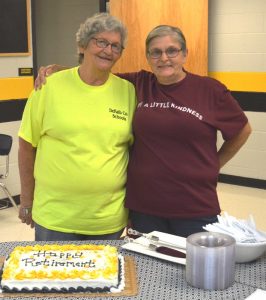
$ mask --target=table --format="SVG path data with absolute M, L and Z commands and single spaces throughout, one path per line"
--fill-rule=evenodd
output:
M 266 290 L 266 253 L 261 258 L 254 262 L 243 264 L 236 264 L 235 282 L 233 286 L 223 291 L 207 291 L 192 287 L 187 284 L 185 278 L 185 266 L 136 253 L 125 250 L 119 247 L 125 242 L 120 241 L 87 241 L 87 243 L 100 244 L 109 244 L 118 247 L 120 252 L 124 255 L 134 257 L 136 264 L 139 287 L 139 292 L 137 296 L 131 297 L 117 297 L 113 296 L 107 297 L 94 297 L 93 300 L 127 300 L 131 299 L 148 300 L 199 300 L 203 299 L 220 300 L 242 300 L 246 298 L 254 292 L 258 288 Z M 10 242 L 0 243 L 0 256 L 8 255 L 12 251 L 14 247 L 19 245 L 23 246 L 36 244 L 37 242 L 31 242 Z M 43 298 L 29 297 L 23 299 L 42 299 L 44 300 L 48 299 L 59 300 L 64 299 L 64 297 L 50 297 L 47 293 Z M 74 299 L 82 300 L 91 298 L 85 297 L 68 297 L 68 300 Z M 60 244 L 69 243 L 82 244 L 82 241 L 58 242 Z M 40 244 L 55 243 L 53 242 L 38 242 Z M 5 299 L 22 299 L 22 298 L 9 297 Z

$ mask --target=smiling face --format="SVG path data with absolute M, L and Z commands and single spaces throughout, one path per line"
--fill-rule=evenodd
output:
M 84 66 L 88 67 L 95 72 L 103 72 L 109 73 L 116 62 L 121 56 L 122 52 L 113 51 L 112 48 L 116 48 L 117 45 L 121 45 L 121 37 L 120 33 L 112 31 L 110 32 L 105 31 L 97 34 L 90 40 L 86 48 L 79 47 L 80 53 L 84 54 L 84 58 L 82 64 Z M 108 45 L 105 49 L 98 46 L 103 44 Z M 98 43 L 106 40 L 107 44 L 103 43 Z
M 175 83 L 179 81 L 185 77 L 185 73 L 183 70 L 183 65 L 185 64 L 187 55 L 187 51 L 177 51 L 181 49 L 180 42 L 176 41 L 175 37 L 170 35 L 165 35 L 167 36 L 157 37 L 152 39 L 149 44 L 147 58 L 152 71 L 156 76 L 159 83 L 164 84 L 170 84 Z M 160 53 L 161 52 L 161 56 L 157 58 L 153 58 L 151 53 Z M 170 54 L 174 52 L 177 54 L 175 57 L 170 57 L 166 54 Z

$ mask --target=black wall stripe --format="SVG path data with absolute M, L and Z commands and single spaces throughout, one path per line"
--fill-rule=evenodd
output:
M 17 121 L 22 119 L 22 116 L 26 102 L 27 99 L 24 99 L 20 100 L 14 100 L 0 101 L 0 123 L 6 122 Z
M 266 91 L 265 93 L 261 92 L 231 92 L 233 96 L 238 102 L 241 107 L 244 111 L 262 112 L 266 112 Z
M 0 199 L 0 208 L 4 206 L 4 207 L 8 206 L 6 207 L 13 207 L 13 206 L 9 199 L 7 198 L 3 198 L 5 199 Z M 15 195 L 17 196 L 12 196 L 16 204 L 19 205 L 20 203 L 20 195 Z
M 236 92 L 232 91 L 232 94 L 239 104 L 244 111 L 262 112 L 266 112 L 266 93 L 258 92 Z M 27 99 L 23 99 L 19 100 L 6 100 L 0 101 L 0 122 L 7 122 L 21 120 L 22 115 Z
M 250 178 L 237 176 L 234 175 L 220 174 L 218 180 L 219 182 L 224 183 L 232 184 L 242 186 L 257 188 L 262 189 L 266 189 L 266 180 Z

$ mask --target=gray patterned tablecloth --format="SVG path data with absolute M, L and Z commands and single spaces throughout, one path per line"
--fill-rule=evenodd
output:
M 131 297 L 116 297 L 112 296 L 103 298 L 106 300 L 125 300 L 129 299 L 150 300 L 194 300 L 209 299 L 214 300 L 218 299 L 227 300 L 243 300 L 253 293 L 257 288 L 266 290 L 266 254 L 255 262 L 244 264 L 236 264 L 235 282 L 233 286 L 223 291 L 207 291 L 191 287 L 186 283 L 185 276 L 185 266 L 132 252 L 119 248 L 123 241 L 90 241 L 90 243 L 101 244 L 110 244 L 118 247 L 121 253 L 134 257 L 136 263 L 138 280 L 139 292 L 137 296 Z M 36 244 L 36 242 L 7 242 L 5 243 L 0 243 L 0 256 L 5 256 L 9 254 L 16 245 L 29 245 Z M 44 299 L 55 300 L 64 299 L 64 297 L 50 297 L 48 294 L 41 298 L 28 297 L 24 299 Z M 87 297 L 68 297 L 67 300 L 76 299 L 82 300 L 90 298 Z M 16 299 L 22 299 L 15 297 L 8 297 L 7 300 Z M 104 300 L 100 297 L 97 297 L 93 300 Z M 76 244 L 80 244 L 83 242 L 77 241 Z M 63 244 L 68 242 L 59 242 Z M 44 243 L 37 242 L 40 244 Z

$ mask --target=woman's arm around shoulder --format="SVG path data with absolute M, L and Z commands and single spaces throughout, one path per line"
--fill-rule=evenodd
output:
M 41 89 L 42 85 L 46 83 L 46 77 L 47 77 L 53 74 L 53 73 L 68 69 L 71 67 L 69 67 L 64 66 L 55 64 L 51 64 L 51 65 L 39 67 L 41 68 L 38 70 L 38 74 L 36 80 L 35 78 L 34 86 L 35 90 Z

